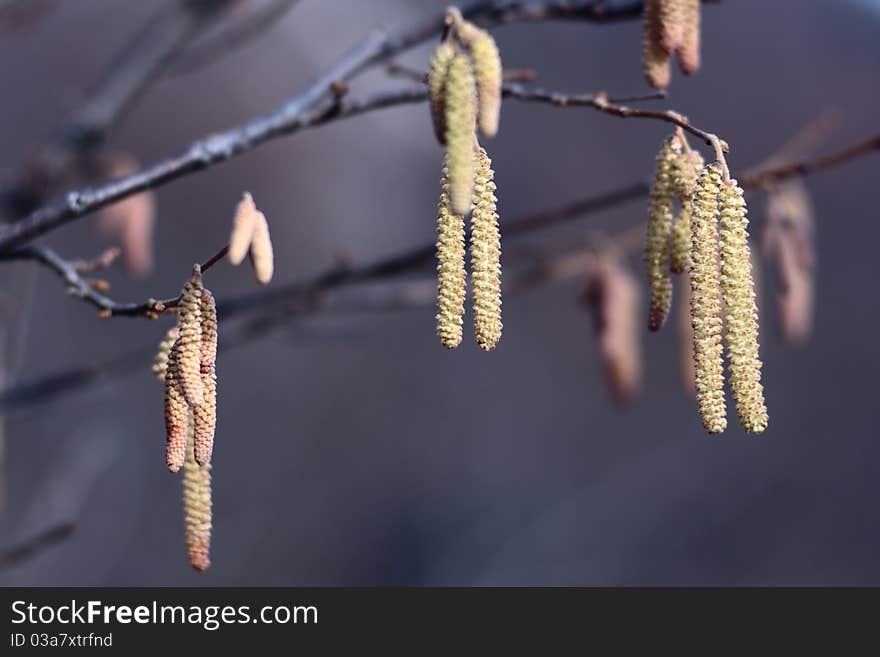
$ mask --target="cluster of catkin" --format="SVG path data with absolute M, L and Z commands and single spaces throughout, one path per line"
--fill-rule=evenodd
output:
M 727 425 L 724 387 L 723 342 L 726 346 L 731 387 L 741 425 L 749 432 L 760 433 L 766 429 L 768 418 L 763 395 L 758 338 L 758 320 L 743 191 L 717 162 L 703 167 L 700 156 L 690 149 L 680 133 L 665 141 L 659 153 L 651 195 L 645 254 L 650 295 L 649 328 L 657 331 L 668 316 L 671 300 L 671 273 L 689 272 L 691 323 L 693 339 L 694 381 L 699 408 L 705 429 L 711 434 L 723 432 Z M 673 198 L 677 196 L 682 208 L 673 220 Z
M 210 466 L 216 422 L 216 363 L 218 328 L 215 302 L 212 293 L 203 286 L 200 270 L 196 265 L 193 276 L 185 283 L 179 302 L 178 324 L 170 330 L 160 345 L 153 371 L 165 384 L 166 464 L 173 473 L 183 468 L 183 497 L 186 534 L 190 562 L 198 571 L 208 568 L 211 527 L 211 483 Z
M 437 329 L 442 345 L 451 349 L 461 344 L 466 288 L 465 252 L 465 216 L 470 213 L 470 247 L 475 339 L 480 348 L 488 351 L 496 346 L 501 336 L 501 254 L 499 220 L 493 170 L 489 156 L 476 139 L 476 129 L 489 138 L 497 133 L 501 106 L 502 66 L 497 46 L 489 33 L 464 20 L 458 10 L 453 8 L 447 12 L 447 34 L 433 55 L 428 76 L 434 133 L 446 150 L 438 209 L 437 243 L 438 275 L 438 300 Z
M 700 63 L 700 0 L 646 0 L 644 4 L 643 25 L 643 63 L 645 76 L 649 83 L 656 88 L 665 89 L 669 85 L 671 77 L 671 59 L 673 55 L 677 56 L 680 68 L 687 75 L 691 75 L 698 70 Z
M 259 283 L 265 285 L 270 282 L 274 271 L 274 261 L 273 250 L 267 221 L 265 215 L 258 210 L 250 193 L 245 192 L 235 211 L 228 251 L 228 258 L 232 265 L 238 266 L 248 255 L 256 278 Z

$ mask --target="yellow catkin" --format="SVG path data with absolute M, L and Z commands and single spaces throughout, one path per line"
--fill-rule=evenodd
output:
M 665 89 L 669 85 L 671 77 L 670 55 L 664 50 L 662 40 L 662 27 L 660 17 L 660 0 L 646 0 L 644 5 L 643 22 L 643 67 L 645 76 L 649 84 L 658 89 Z
M 171 349 L 178 336 L 178 327 L 173 325 L 166 333 L 159 345 L 152 368 L 152 371 L 159 381 L 164 382 L 168 364 Z
M 692 75 L 700 68 L 700 42 L 701 0 L 679 0 L 683 13 L 683 22 L 682 41 L 677 53 L 680 69 L 687 75 Z
M 179 336 L 178 341 L 179 355 L 177 365 L 179 382 L 187 402 L 191 406 L 196 406 L 202 403 L 204 395 L 200 375 L 201 347 L 201 308 L 202 286 L 201 275 L 197 267 L 195 273 L 185 284 L 182 291 L 178 318 Z
M 681 153 L 677 159 L 673 176 L 674 186 L 681 205 L 680 211 L 674 220 L 670 242 L 670 271 L 675 274 L 685 273 L 690 264 L 692 196 L 697 177 L 703 166 L 703 157 L 696 151 Z
M 659 0 L 659 17 L 661 29 L 661 44 L 664 51 L 670 56 L 681 46 L 683 37 L 684 27 L 683 21 L 685 8 L 684 3 L 688 0 Z
M 258 211 L 250 193 L 245 192 L 242 199 L 237 205 L 233 220 L 233 226 L 229 242 L 228 259 L 232 264 L 237 266 L 243 261 L 249 250 L 253 236 Z
M 183 464 L 185 457 L 189 420 L 189 408 L 186 402 L 180 385 L 179 372 L 180 343 L 178 339 L 171 350 L 165 373 L 165 398 L 164 413 L 166 429 L 166 464 L 170 471 L 177 472 Z
M 274 270 L 274 257 L 272 244 L 267 220 L 262 212 L 257 212 L 256 216 L 253 236 L 250 248 L 251 261 L 256 278 L 259 283 L 265 285 L 271 281 Z
M 186 450 L 186 460 L 183 468 L 182 487 L 185 532 L 185 536 L 190 564 L 198 571 L 205 571 L 210 565 L 210 548 L 212 521 L 211 464 L 207 463 L 201 466 L 196 462 L 194 454 L 194 442 L 191 435 Z
M 734 179 L 722 185 L 720 197 L 720 220 L 721 276 L 726 325 L 726 338 L 731 387 L 741 425 L 747 432 L 760 433 L 767 429 L 768 417 L 761 382 L 761 362 L 759 358 L 758 329 L 758 315 L 747 228 L 746 207 L 742 190 Z
M 474 182 L 475 160 L 475 141 L 474 134 L 476 118 L 476 97 L 474 73 L 469 59 L 464 53 L 457 53 L 450 64 L 446 87 L 445 108 L 448 180 L 451 205 L 455 213 L 463 216 L 470 212 Z
M 497 45 L 490 33 L 475 26 L 467 21 L 458 26 L 457 33 L 462 43 L 470 52 L 475 77 L 478 100 L 478 123 L 481 133 L 491 138 L 497 134 L 500 117 L 503 73 L 500 55 Z
M 216 377 L 215 370 L 212 365 L 207 371 L 201 374 L 204 391 L 204 402 L 192 410 L 195 460 L 199 465 L 204 465 L 210 461 L 213 449 L 216 420 Z
M 692 265 L 690 271 L 691 297 L 691 319 L 694 338 L 693 346 L 695 369 L 695 381 L 697 401 L 705 429 L 711 434 L 723 432 L 727 424 L 724 394 L 722 340 L 722 306 L 718 233 L 718 193 L 723 180 L 720 168 L 713 164 L 705 167 L 699 175 L 693 199 L 692 228 Z
M 215 366 L 218 342 L 218 325 L 215 298 L 207 288 L 203 288 L 202 292 L 200 313 L 201 317 L 200 366 L 200 371 L 203 375 Z
M 430 65 L 428 76 L 428 83 L 432 123 L 436 137 L 441 145 L 445 145 L 446 141 L 445 104 L 445 90 L 449 66 L 456 53 L 456 47 L 450 42 L 443 42 L 435 49 Z
M 494 349 L 501 337 L 502 330 L 501 313 L 501 248 L 497 200 L 494 193 L 496 188 L 490 159 L 484 148 L 479 148 L 477 155 L 477 173 L 474 188 L 474 207 L 471 218 L 471 235 L 470 242 L 475 334 L 477 343 L 481 349 L 488 351 Z
M 451 349 L 456 347 L 461 343 L 466 285 L 465 256 L 465 227 L 463 217 L 456 214 L 451 210 L 448 193 L 447 171 L 444 167 L 440 200 L 438 205 L 437 246 L 438 295 L 437 330 L 442 346 Z
M 669 269 L 669 242 L 673 219 L 672 206 L 674 189 L 673 182 L 673 172 L 676 159 L 680 152 L 681 144 L 677 137 L 673 136 L 666 140 L 656 158 L 655 171 L 650 196 L 649 212 L 644 259 L 646 266 L 650 297 L 649 316 L 648 325 L 650 330 L 657 331 L 662 327 L 670 311 L 672 296 L 672 287 Z

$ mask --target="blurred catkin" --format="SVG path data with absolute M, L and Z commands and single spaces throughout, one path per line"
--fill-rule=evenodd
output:
M 212 518 L 211 463 L 200 466 L 196 461 L 194 454 L 194 441 L 191 434 L 186 449 L 186 456 L 183 472 L 182 492 L 184 513 L 185 535 L 190 563 L 195 570 L 204 571 L 210 566 L 210 549 Z
M 685 9 L 684 4 L 687 0 L 659 0 L 659 6 L 658 13 L 660 24 L 661 40 L 660 40 L 662 48 L 668 55 L 672 55 L 680 47 L 683 38 L 684 26 L 683 22 Z
M 175 325 L 168 330 L 159 345 L 154 360 L 152 371 L 159 381 L 164 382 L 171 349 L 178 336 L 178 327 Z
M 700 33 L 701 9 L 701 0 L 678 0 L 682 7 L 683 17 L 682 41 L 677 53 L 680 69 L 687 75 L 693 75 L 700 67 L 700 46 L 701 37 Z
M 249 250 L 253 236 L 258 211 L 250 193 L 245 192 L 235 211 L 232 230 L 229 243 L 228 258 L 231 263 L 237 266 L 243 261 Z
M 457 53 L 450 64 L 447 80 L 445 99 L 445 112 L 448 178 L 451 207 L 455 213 L 464 216 L 469 212 L 471 208 L 475 169 L 475 138 L 474 134 L 477 110 L 474 73 L 469 58 L 463 53 Z
M 478 124 L 481 132 L 488 137 L 496 136 L 498 130 L 501 106 L 502 82 L 502 63 L 497 45 L 490 33 L 465 21 L 458 26 L 457 33 L 462 43 L 470 52 L 475 78 L 478 101 Z
M 656 88 L 665 89 L 669 84 L 671 77 L 670 55 L 663 49 L 663 30 L 661 20 L 661 13 L 660 0 L 646 0 L 644 4 L 643 23 L 643 67 L 645 76 L 649 84 Z
M 265 285 L 271 281 L 274 270 L 274 260 L 273 249 L 267 220 L 264 214 L 258 211 L 256 215 L 253 235 L 250 247 L 250 253 L 251 261 L 256 278 L 259 283 Z
M 690 271 L 691 297 L 691 318 L 694 337 L 693 348 L 695 368 L 695 382 L 698 405 L 706 431 L 713 434 L 723 432 L 727 425 L 723 383 L 722 326 L 722 308 L 718 232 L 718 196 L 722 180 L 722 172 L 716 164 L 705 166 L 699 175 L 693 199 L 692 230 L 692 265 Z
M 195 460 L 200 466 L 209 462 L 212 455 L 216 422 L 216 376 L 213 364 L 207 372 L 203 372 L 201 376 L 205 394 L 204 402 L 192 410 Z
M 443 346 L 450 349 L 458 346 L 462 339 L 462 328 L 466 287 L 465 254 L 465 227 L 463 217 L 456 214 L 451 210 L 448 193 L 447 171 L 444 166 L 441 195 L 438 207 L 437 244 L 438 296 L 437 331 Z
M 428 74 L 428 82 L 432 123 L 436 137 L 441 145 L 445 145 L 446 141 L 445 104 L 445 90 L 449 66 L 456 53 L 456 47 L 450 42 L 446 41 L 440 44 L 434 52 Z
M 702 156 L 696 151 L 691 150 L 682 153 L 677 157 L 673 177 L 674 186 L 679 199 L 681 208 L 673 223 L 670 245 L 670 271 L 675 274 L 685 273 L 690 264 L 692 199 L 697 177 L 704 164 Z
M 720 219 L 721 279 L 726 318 L 726 337 L 731 387 L 741 425 L 747 431 L 760 434 L 767 428 L 768 418 L 761 382 L 761 362 L 759 358 L 758 329 L 758 313 L 756 307 L 750 248 L 748 242 L 746 207 L 742 190 L 733 179 L 722 184 L 720 196 Z
M 500 339 L 502 331 L 501 312 L 501 248 L 497 200 L 494 193 L 496 187 L 490 159 L 484 148 L 479 148 L 477 155 L 477 173 L 474 188 L 470 246 L 475 332 L 476 340 L 481 349 L 488 351 L 494 348 Z
M 672 288 L 669 265 L 669 243 L 673 219 L 672 211 L 673 193 L 673 172 L 676 160 L 680 153 L 681 143 L 674 135 L 664 142 L 657 156 L 654 177 L 650 194 L 649 215 L 644 256 L 646 266 L 650 298 L 648 327 L 654 332 L 660 329 L 668 316 L 672 299 Z
M 165 394 L 164 413 L 166 429 L 166 464 L 170 471 L 177 472 L 183 464 L 185 457 L 189 420 L 189 408 L 184 397 L 180 384 L 179 373 L 180 343 L 178 339 L 171 349 L 165 370 Z
M 182 290 L 178 317 L 179 337 L 177 341 L 179 352 L 177 363 L 178 377 L 187 403 L 191 406 L 196 406 L 202 403 L 204 397 L 200 375 L 201 347 L 201 308 L 202 286 L 201 275 L 197 267 L 194 274 L 185 284 Z
M 214 296 L 208 289 L 203 287 L 201 299 L 201 329 L 200 352 L 200 372 L 204 374 L 214 367 L 216 361 L 218 341 L 218 327 L 216 307 Z

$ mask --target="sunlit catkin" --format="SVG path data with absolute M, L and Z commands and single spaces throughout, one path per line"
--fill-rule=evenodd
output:
M 681 144 L 677 137 L 673 136 L 665 141 L 656 159 L 655 171 L 650 195 L 649 214 L 644 259 L 646 266 L 650 297 L 648 326 L 650 330 L 657 331 L 662 327 L 669 313 L 672 297 L 672 287 L 669 269 L 669 242 L 673 219 L 672 211 L 673 193 L 673 172 L 676 160 L 680 152 Z
M 481 133 L 490 138 L 497 134 L 500 116 L 502 87 L 502 63 L 497 45 L 490 33 L 467 22 L 463 22 L 458 27 L 457 33 L 461 41 L 470 52 L 475 77 L 478 101 L 478 123 Z
M 673 177 L 674 186 L 680 202 L 681 208 L 673 223 L 672 232 L 670 240 L 670 271 L 675 274 L 685 273 L 690 264 L 692 198 L 697 177 L 703 166 L 703 158 L 698 152 L 693 150 L 680 154 L 676 160 Z
M 260 284 L 265 285 L 271 281 L 274 271 L 274 254 L 267 220 L 263 212 L 257 212 L 256 216 L 253 236 L 250 248 L 250 257 L 256 279 Z
M 446 141 L 445 102 L 445 92 L 449 66 L 456 53 L 456 47 L 450 42 L 442 42 L 434 52 L 428 73 L 428 83 L 431 115 L 435 136 L 441 145 L 445 145 Z
M 663 31 L 660 17 L 661 13 L 660 0 L 646 0 L 644 4 L 643 23 L 643 67 L 645 76 L 649 84 L 656 88 L 665 89 L 669 84 L 671 76 L 670 56 L 663 47 Z
M 214 367 L 216 359 L 218 342 L 218 327 L 216 305 L 213 295 L 207 288 L 202 288 L 201 305 L 200 311 L 201 319 L 200 362 L 200 372 L 204 374 Z
M 194 446 L 194 459 L 200 466 L 209 462 L 212 455 L 216 422 L 216 377 L 215 370 L 213 366 L 201 374 L 204 391 L 204 402 L 192 410 Z
M 200 272 L 196 266 L 193 276 L 185 283 L 181 295 L 178 319 L 179 337 L 177 342 L 179 353 L 177 364 L 178 376 L 183 393 L 187 402 L 191 406 L 197 406 L 202 403 L 204 396 L 200 373 L 202 328 L 201 323 L 202 284 Z
M 494 194 L 496 188 L 490 159 L 484 148 L 479 148 L 477 155 L 477 171 L 474 189 L 474 207 L 471 218 L 471 235 L 470 242 L 475 334 L 477 343 L 481 349 L 488 351 L 494 348 L 500 339 L 502 331 L 501 312 L 501 249 L 497 200 Z
M 229 241 L 228 258 L 230 263 L 237 266 L 243 261 L 248 252 L 252 240 L 258 212 L 250 193 L 245 192 L 242 199 L 237 205 L 233 220 L 233 226 Z
M 461 343 L 466 285 L 465 257 L 465 227 L 463 217 L 454 213 L 450 207 L 446 169 L 444 168 L 441 196 L 438 207 L 437 244 L 438 297 L 437 330 L 442 346 L 451 349 L 456 347 Z
M 178 336 L 178 327 L 173 325 L 166 333 L 159 345 L 152 368 L 153 374 L 157 377 L 160 382 L 164 382 L 168 364 L 171 349 Z
M 680 67 L 683 73 L 690 75 L 694 74 L 700 67 L 700 40 L 701 0 L 678 0 L 682 6 L 683 18 L 682 41 L 677 53 Z
M 722 326 L 722 306 L 718 233 L 718 195 L 722 180 L 721 170 L 716 164 L 705 166 L 698 177 L 693 200 L 692 226 L 692 265 L 690 271 L 691 297 L 691 319 L 694 338 L 693 349 L 695 368 L 695 382 L 698 405 L 706 431 L 713 434 L 722 432 L 727 425 L 723 383 Z
M 760 433 L 767 429 L 768 419 L 761 382 L 761 362 L 759 358 L 758 329 L 758 317 L 747 228 L 746 207 L 742 190 L 733 179 L 722 184 L 720 196 L 720 220 L 721 278 L 726 324 L 726 338 L 731 387 L 741 425 L 747 432 Z
M 450 64 L 446 87 L 445 110 L 448 180 L 449 184 L 449 194 L 452 210 L 459 215 L 465 215 L 471 210 L 475 165 L 475 139 L 474 134 L 477 108 L 474 75 L 469 58 L 464 53 L 457 53 Z
M 186 402 L 180 384 L 179 373 L 180 343 L 178 339 L 174 344 L 170 352 L 165 371 L 165 394 L 164 413 L 166 429 L 166 464 L 170 471 L 177 472 L 183 464 L 185 459 L 190 410 Z
M 211 464 L 200 465 L 196 462 L 194 454 L 194 442 L 191 436 L 186 451 L 186 458 L 183 470 L 182 496 L 184 513 L 185 535 L 190 563 L 195 570 L 204 571 L 210 566 L 210 548 L 212 521 Z

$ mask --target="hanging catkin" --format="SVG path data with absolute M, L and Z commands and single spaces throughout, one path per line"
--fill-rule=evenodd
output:
M 692 265 L 690 271 L 691 297 L 691 317 L 694 339 L 695 380 L 697 399 L 704 426 L 708 433 L 721 433 L 727 425 L 723 385 L 722 326 L 722 306 L 718 233 L 718 195 L 722 180 L 721 170 L 716 164 L 705 166 L 698 177 L 693 200 L 692 229 Z
M 447 41 L 440 44 L 434 52 L 428 74 L 428 83 L 431 115 L 435 136 L 441 145 L 445 145 L 446 141 L 445 102 L 445 89 L 450 64 L 456 53 L 456 48 L 452 43 Z
M 178 338 L 171 349 L 165 370 L 165 396 L 164 413 L 166 429 L 166 464 L 170 471 L 177 472 L 183 464 L 185 459 L 190 411 L 183 394 L 180 382 L 179 374 L 180 342 Z
M 674 220 L 670 242 L 670 271 L 675 274 L 680 274 L 686 271 L 690 263 L 692 198 L 697 177 L 704 164 L 702 156 L 696 151 L 692 150 L 682 153 L 677 157 L 673 176 L 674 186 L 681 205 L 680 211 Z
M 663 30 L 661 20 L 661 13 L 660 0 L 646 0 L 644 4 L 643 21 L 643 66 L 645 76 L 649 84 L 658 89 L 665 89 L 669 84 L 671 76 L 670 55 L 663 49 Z
M 747 431 L 760 434 L 767 428 L 768 419 L 761 382 L 761 362 L 759 358 L 758 329 L 758 313 L 756 307 L 750 248 L 748 242 L 746 207 L 742 190 L 733 179 L 722 184 L 720 196 L 720 217 L 721 281 L 726 317 L 726 337 L 731 387 L 741 425 Z
M 476 85 L 478 101 L 478 124 L 481 132 L 488 137 L 496 136 L 498 129 L 500 116 L 502 85 L 502 63 L 497 45 L 490 33 L 477 27 L 470 22 L 464 21 L 457 26 L 457 34 L 462 43 L 468 50 L 471 56 Z
M 465 255 L 465 227 L 463 217 L 454 213 L 450 206 L 448 191 L 447 170 L 444 166 L 442 184 L 442 189 L 438 207 L 437 244 L 438 297 L 437 330 L 442 346 L 451 349 L 457 347 L 462 339 L 462 329 L 466 288 Z
M 182 496 L 184 513 L 185 535 L 190 563 L 195 570 L 204 571 L 210 566 L 210 547 L 212 523 L 211 468 L 210 462 L 200 467 L 194 456 L 194 442 L 191 435 L 186 450 L 186 458 L 183 470 Z
M 682 7 L 682 20 L 683 24 L 682 41 L 677 53 L 680 69 L 687 75 L 693 75 L 700 67 L 700 40 L 701 0 L 678 0 Z
M 255 216 L 255 221 L 253 235 L 250 247 L 250 258 L 257 281 L 261 284 L 266 285 L 271 281 L 274 270 L 274 257 L 268 223 L 264 214 L 258 211 Z
M 687 0 L 659 0 L 659 7 L 658 14 L 660 23 L 661 43 L 662 48 L 668 55 L 672 55 L 682 44 L 684 29 L 684 25 L 683 21 L 685 9 L 684 5 Z
M 243 261 L 248 252 L 252 240 L 258 212 L 250 193 L 245 192 L 242 199 L 237 205 L 233 220 L 233 226 L 230 238 L 228 256 L 230 263 L 237 266 Z
M 203 287 L 201 312 L 202 328 L 200 368 L 201 378 L 204 391 L 204 402 L 193 409 L 194 443 L 195 460 L 201 466 L 211 459 L 216 423 L 216 374 L 215 367 L 218 335 L 216 309 L 214 298 L 210 291 Z
M 474 75 L 469 58 L 464 53 L 457 53 L 450 64 L 445 93 L 445 111 L 448 179 L 451 207 L 455 213 L 464 216 L 471 210 L 475 165 L 475 142 L 476 100 Z
M 202 285 L 200 269 L 196 266 L 192 277 L 186 282 L 182 291 L 178 319 L 179 332 L 178 345 L 179 355 L 177 361 L 178 378 L 186 400 L 190 406 L 197 406 L 202 403 L 204 396 L 200 375 L 201 345 L 201 307 Z
M 153 374 L 162 382 L 164 383 L 171 349 L 178 336 L 178 327 L 173 325 L 166 333 L 159 345 L 152 368 Z
M 662 327 L 669 313 L 672 297 L 672 287 L 669 268 L 669 242 L 673 219 L 672 211 L 673 191 L 673 171 L 676 160 L 680 153 L 681 144 L 678 138 L 674 136 L 666 140 L 656 158 L 655 172 L 650 195 L 649 214 L 644 259 L 646 266 L 650 297 L 649 316 L 648 326 L 650 330 L 657 331 Z
M 200 312 L 201 318 L 200 363 L 200 372 L 204 374 L 215 365 L 218 342 L 218 327 L 216 307 L 216 303 L 213 295 L 208 289 L 203 287 L 202 291 Z
M 473 294 L 475 334 L 476 340 L 481 349 L 488 351 L 494 348 L 500 339 L 502 331 L 501 312 L 501 266 L 500 261 L 501 249 L 496 197 L 494 193 L 496 187 L 490 159 L 484 148 L 479 148 L 477 154 L 477 169 L 473 200 L 474 207 L 471 218 L 471 270 Z

